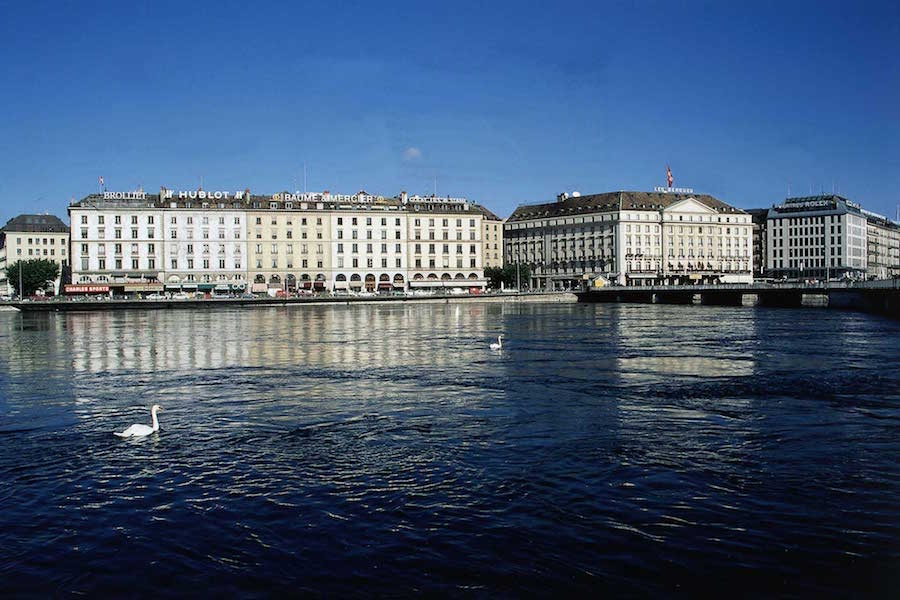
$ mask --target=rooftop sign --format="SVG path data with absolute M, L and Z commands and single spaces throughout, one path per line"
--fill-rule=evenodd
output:
M 146 194 L 142 191 L 130 191 L 128 192 L 103 192 L 103 200 L 146 200 Z
M 165 190 L 163 194 L 163 199 L 171 199 L 177 195 L 178 200 L 179 199 L 227 200 L 231 198 L 238 200 L 243 199 L 246 193 L 245 191 L 236 191 L 233 193 L 226 191 L 209 191 L 199 190 L 181 191 Z
M 814 200 L 797 202 L 793 201 L 787 202 L 776 208 L 780 209 L 805 208 L 816 208 L 831 207 L 835 204 L 830 200 L 826 200 Z

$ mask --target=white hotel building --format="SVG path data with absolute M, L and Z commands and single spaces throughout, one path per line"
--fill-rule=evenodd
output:
M 505 261 L 509 264 L 525 264 L 531 268 L 530 287 L 544 289 L 577 288 L 586 280 L 599 276 L 621 285 L 646 285 L 712 283 L 752 283 L 752 224 L 750 215 L 711 196 L 691 193 L 621 191 L 585 196 L 560 196 L 557 202 L 518 207 L 505 223 L 503 237 Z

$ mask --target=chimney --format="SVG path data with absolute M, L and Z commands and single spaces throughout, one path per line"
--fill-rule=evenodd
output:
M 408 195 L 407 193 L 404 189 L 400 194 L 400 198 L 401 202 L 405 204 L 406 203 L 408 202 Z

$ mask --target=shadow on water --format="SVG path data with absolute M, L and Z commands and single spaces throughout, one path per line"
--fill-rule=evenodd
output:
M 477 592 L 510 595 L 607 591 L 628 595 L 692 595 L 714 589 L 740 589 L 746 594 L 844 595 L 893 589 L 898 558 L 898 386 L 899 324 L 866 315 L 742 308 L 609 305 L 459 305 L 449 304 L 27 315 L 0 314 L 0 482 L 0 554 L 0 572 L 7 592 L 134 594 L 135 573 L 154 573 L 153 595 L 175 595 L 194 584 L 210 594 L 310 592 L 350 595 Z M 118 440 L 111 432 L 150 421 L 148 406 L 162 404 L 161 431 L 141 440 Z M 487 349 L 499 333 L 505 334 L 502 353 Z

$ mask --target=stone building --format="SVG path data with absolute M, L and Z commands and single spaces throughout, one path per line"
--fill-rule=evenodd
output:
M 867 268 L 866 273 L 868 279 L 887 279 L 900 278 L 900 225 L 881 215 L 863 210 L 867 223 Z
M 159 194 L 147 194 L 142 191 L 93 194 L 69 206 L 70 219 L 75 224 L 73 280 L 76 284 L 96 286 L 118 293 L 186 290 L 229 293 L 249 289 L 257 294 L 271 289 L 329 291 L 338 290 L 392 291 L 413 288 L 484 288 L 483 225 L 485 210 L 464 198 L 401 196 L 387 198 L 362 192 L 352 195 L 321 193 L 280 193 L 269 196 L 251 195 L 248 190 L 231 193 L 203 191 L 175 192 L 162 188 Z
M 750 215 L 711 196 L 691 193 L 620 191 L 584 196 L 559 195 L 557 202 L 519 206 L 504 224 L 505 261 L 509 264 L 528 264 L 531 270 L 530 287 L 544 289 L 579 288 L 588 279 L 599 276 L 621 285 L 720 283 L 746 283 L 752 281 L 752 224 Z
M 482 239 L 483 247 L 482 254 L 485 268 L 491 267 L 495 268 L 504 266 L 503 224 L 503 220 L 495 214 L 483 206 L 477 206 L 483 215 L 482 224 Z
M 58 263 L 60 275 L 54 283 L 54 292 L 58 294 L 60 283 L 70 266 L 69 247 L 69 227 L 56 216 L 44 214 L 23 214 L 9 220 L 4 227 L 0 229 L 0 293 L 11 295 L 18 292 L 12 289 L 7 273 L 7 267 L 21 260 L 45 259 Z
M 754 270 L 753 274 L 755 279 L 766 276 L 767 223 L 768 208 L 762 208 L 760 209 L 748 209 L 746 212 L 751 215 L 752 223 L 753 262 Z
M 815 196 L 788 198 L 783 203 L 768 210 L 766 263 L 767 271 L 776 278 L 800 279 L 812 278 L 821 279 L 840 277 L 859 279 L 864 278 L 867 270 L 867 231 L 866 218 L 858 205 L 840 196 L 831 194 Z

